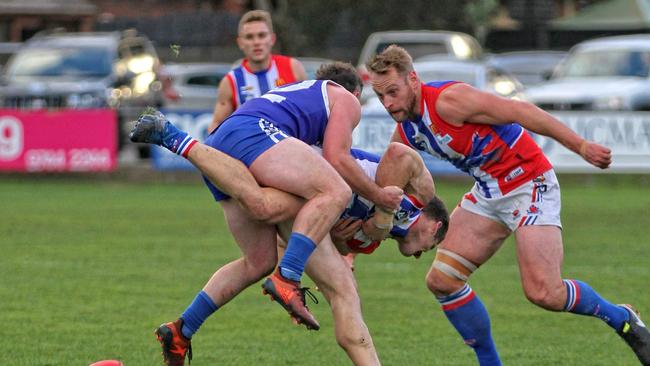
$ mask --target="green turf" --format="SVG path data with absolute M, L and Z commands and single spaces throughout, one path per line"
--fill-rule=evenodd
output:
M 85 365 L 101 359 L 121 359 L 126 366 L 161 365 L 158 345 L 151 333 L 156 325 L 177 318 L 216 268 L 240 255 L 225 227 L 221 211 L 201 184 L 130 184 L 107 180 L 0 177 L 0 331 L 3 349 L 0 353 L 0 365 Z M 559 177 L 563 185 L 563 216 L 565 244 L 565 276 L 586 281 L 613 302 L 630 302 L 650 315 L 650 298 L 647 287 L 650 276 L 650 186 L 647 177 L 626 178 L 598 176 L 589 178 Z M 635 365 L 639 363 L 625 344 L 599 319 L 544 312 L 526 301 L 520 288 L 512 241 L 508 241 L 497 255 L 474 275 L 471 283 L 491 313 L 494 335 L 505 365 Z M 423 282 L 434 253 L 417 260 L 401 257 L 391 241 L 371 256 L 358 257 L 357 272 L 365 317 L 384 365 L 474 365 L 474 355 L 450 326 Z M 292 325 L 282 308 L 263 297 L 257 283 L 210 318 L 194 339 L 194 365 L 341 365 L 350 364 L 334 340 L 331 317 L 326 302 L 311 307 L 323 326 L 320 332 L 310 332 Z M 465 180 L 438 182 L 438 190 L 450 207 L 470 185 Z

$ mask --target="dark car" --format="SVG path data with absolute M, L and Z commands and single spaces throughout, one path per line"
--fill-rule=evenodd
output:
M 0 107 L 32 110 L 41 109 L 71 109 L 112 108 L 117 110 L 121 128 L 120 143 L 130 128 L 126 122 L 134 119 L 145 106 L 160 106 L 162 100 L 161 85 L 158 79 L 157 71 L 160 63 L 152 43 L 144 36 L 130 30 L 121 32 L 77 33 L 54 32 L 45 34 L 38 34 L 26 42 L 9 60 L 4 70 L 0 87 Z

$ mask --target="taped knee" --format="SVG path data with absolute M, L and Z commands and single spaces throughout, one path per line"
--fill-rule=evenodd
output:
M 451 293 L 464 285 L 468 280 L 470 276 L 477 268 L 473 263 L 461 256 L 453 252 L 443 249 L 438 249 L 433 263 L 431 272 L 427 279 L 427 284 L 429 288 L 434 294 L 438 295 Z

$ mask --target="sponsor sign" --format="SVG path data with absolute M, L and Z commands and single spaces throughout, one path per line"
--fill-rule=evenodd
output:
M 539 135 L 531 134 L 558 172 L 583 173 L 607 172 L 612 173 L 629 173 L 650 172 L 650 112 L 587 111 L 589 112 L 558 112 L 553 115 L 582 137 L 608 147 L 612 150 L 612 164 L 609 169 L 601 170 L 590 165 L 578 155 L 570 151 L 553 139 Z M 386 113 L 376 112 L 363 114 L 359 125 L 353 134 L 354 146 L 366 150 L 377 153 L 382 153 L 386 148 L 395 127 L 395 122 Z M 432 174 L 464 174 L 447 162 L 443 162 L 424 153 L 425 163 Z
M 609 169 L 601 170 L 590 165 L 579 156 L 552 139 L 538 135 L 534 137 L 558 172 L 579 172 L 592 173 L 601 171 L 606 172 L 634 173 L 645 172 L 650 172 L 650 112 L 625 112 L 603 111 L 591 111 L 589 112 L 555 112 L 553 115 L 582 137 L 608 147 L 612 150 L 612 163 Z
M 28 111 L 0 109 L 0 171 L 47 172 L 60 172 L 111 171 L 115 169 L 117 160 L 117 116 L 113 110 L 86 110 Z

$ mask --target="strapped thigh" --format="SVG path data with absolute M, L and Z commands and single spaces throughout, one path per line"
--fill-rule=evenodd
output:
M 456 253 L 443 249 L 437 249 L 436 256 L 432 266 L 438 271 L 454 280 L 465 282 L 469 279 L 469 277 L 478 267 L 469 261 Z

